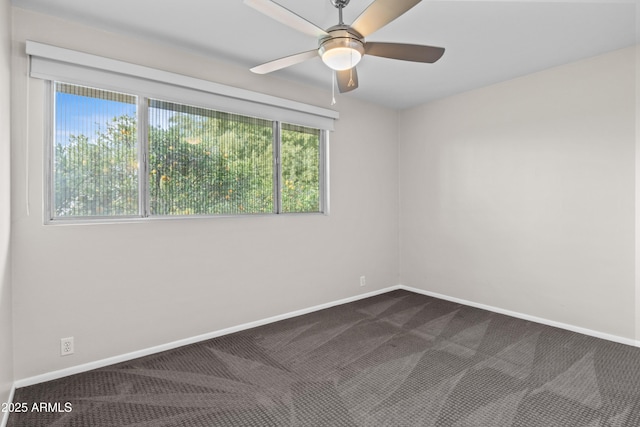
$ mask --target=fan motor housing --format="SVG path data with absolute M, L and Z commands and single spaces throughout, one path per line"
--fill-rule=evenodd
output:
M 338 26 L 332 27 L 327 30 L 329 37 L 326 37 L 320 40 L 318 51 L 321 57 L 326 51 L 337 48 L 350 48 L 356 50 L 363 56 L 365 51 L 364 46 L 364 41 L 361 35 L 354 30 L 347 26 L 340 25 Z

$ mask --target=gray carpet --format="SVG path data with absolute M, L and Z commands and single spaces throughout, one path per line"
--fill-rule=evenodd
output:
M 16 390 L 14 402 L 46 402 L 72 405 L 72 412 L 32 412 L 10 414 L 8 426 L 138 426 L 443 426 L 640 427 L 640 349 L 614 343 L 405 291 L 393 292 L 70 377 Z

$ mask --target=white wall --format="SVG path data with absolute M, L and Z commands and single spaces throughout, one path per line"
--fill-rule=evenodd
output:
M 11 29 L 11 9 L 9 0 L 0 0 L 0 344 L 0 397 L 0 402 L 6 402 L 13 382 L 12 329 L 12 311 L 10 261 L 10 154 L 10 87 Z
M 15 90 L 14 113 L 13 211 L 14 221 L 13 259 L 15 343 L 15 377 L 19 379 L 117 355 L 328 302 L 397 284 L 398 276 L 398 234 L 396 116 L 394 111 L 341 97 L 336 106 L 341 116 L 330 138 L 331 214 L 158 221 L 129 224 L 44 226 L 42 213 L 43 111 L 43 83 L 31 78 L 27 92 L 25 40 L 29 39 L 189 75 L 329 108 L 331 94 L 269 76 L 255 76 L 250 71 L 152 43 L 105 32 L 14 8 L 14 37 L 18 47 L 14 53 L 13 85 Z M 75 336 L 75 355 L 59 357 L 59 339 L 68 336 Z M 26 161 L 29 167 L 30 216 L 26 211 Z M 367 275 L 367 287 L 359 288 L 359 275 Z
M 634 240 L 635 236 L 635 49 L 631 48 L 562 66 L 404 111 L 399 120 L 401 282 L 406 285 L 454 297 L 635 340 Z

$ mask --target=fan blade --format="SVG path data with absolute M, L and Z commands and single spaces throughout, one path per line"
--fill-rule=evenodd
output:
M 348 70 L 336 71 L 337 82 L 340 93 L 345 93 L 353 90 L 358 87 L 358 80 L 357 71 L 355 67 Z
M 264 74 L 268 73 L 287 67 L 300 63 L 318 56 L 318 52 L 316 49 L 292 55 L 278 59 L 259 65 L 250 69 L 253 72 L 259 74 Z
M 328 36 L 328 33 L 319 27 L 304 18 L 272 1 L 268 0 L 244 0 L 244 3 L 249 6 L 271 18 L 281 23 L 301 32 L 318 38 Z
M 394 20 L 419 3 L 422 0 L 375 0 L 360 15 L 354 22 L 351 27 L 364 37 L 366 37 Z
M 445 52 L 445 48 L 421 45 L 395 43 L 373 42 L 365 42 L 365 54 L 381 57 L 409 61 L 428 63 L 433 63 L 440 59 Z

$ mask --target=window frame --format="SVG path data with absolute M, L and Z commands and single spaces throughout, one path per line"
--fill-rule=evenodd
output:
M 45 147 L 44 218 L 44 224 L 105 223 L 112 223 L 138 221 L 152 221 L 172 219 L 233 218 L 264 216 L 293 215 L 328 215 L 329 202 L 328 197 L 328 154 L 329 130 L 318 128 L 303 124 L 301 126 L 319 130 L 318 153 L 318 211 L 306 212 L 282 212 L 282 194 L 281 129 L 283 123 L 297 125 L 288 121 L 259 117 L 255 118 L 271 121 L 273 128 L 272 146 L 273 150 L 273 211 L 268 213 L 261 212 L 257 213 L 230 214 L 152 215 L 150 207 L 149 146 L 149 99 L 155 99 L 227 113 L 252 117 L 251 115 L 226 111 L 206 105 L 202 105 L 171 95 L 161 95 L 115 88 L 111 85 L 91 85 L 71 79 L 57 80 L 45 80 Z M 96 216 L 55 216 L 55 179 L 54 175 L 56 119 L 55 100 L 55 83 L 59 83 L 89 87 L 101 90 L 120 92 L 137 97 L 136 112 L 138 147 L 137 151 L 138 171 L 138 215 Z

